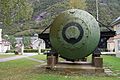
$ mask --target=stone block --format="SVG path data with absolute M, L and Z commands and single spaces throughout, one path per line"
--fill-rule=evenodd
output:
M 94 66 L 97 67 L 101 67 L 102 69 L 103 65 L 103 58 L 99 57 L 94 57 Z

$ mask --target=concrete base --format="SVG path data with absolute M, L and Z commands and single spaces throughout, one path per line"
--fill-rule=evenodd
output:
M 65 71 L 68 72 L 66 71 L 71 72 L 75 72 L 90 73 L 103 73 L 104 72 L 103 65 L 103 58 L 100 57 L 100 55 L 94 55 L 96 54 L 92 55 L 92 62 L 90 63 L 85 61 L 88 59 L 85 58 L 80 61 L 77 61 L 73 62 L 69 61 L 59 62 L 58 59 L 58 55 L 54 56 L 56 55 L 47 55 L 47 64 L 46 69 L 57 70 Z
M 47 64 L 48 68 L 54 68 L 55 64 L 59 63 L 58 62 L 58 58 L 56 56 L 50 55 L 52 56 L 47 56 Z
M 54 70 L 63 71 L 67 73 L 68 71 L 68 73 L 75 72 L 88 73 L 103 73 L 104 71 L 104 69 L 99 67 L 96 67 L 92 66 L 92 64 L 88 62 L 73 62 L 75 63 L 66 61 L 64 62 L 60 62 L 53 67 L 52 69 Z M 46 66 L 47 69 L 49 66 Z
M 119 57 L 120 59 L 120 52 L 118 53 L 116 53 L 116 57 Z
M 103 65 L 103 58 L 99 57 L 94 57 L 94 66 L 97 67 L 101 67 L 102 69 Z

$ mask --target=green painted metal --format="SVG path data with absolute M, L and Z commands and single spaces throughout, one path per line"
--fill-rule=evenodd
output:
M 72 9 L 65 11 L 60 14 L 56 17 L 54 21 L 51 25 L 50 32 L 50 41 L 53 48 L 54 49 L 64 58 L 69 60 L 73 60 L 80 59 L 86 57 L 92 53 L 95 49 L 97 46 L 99 42 L 100 36 L 100 29 L 98 23 L 94 17 L 92 15 L 85 11 L 77 9 Z

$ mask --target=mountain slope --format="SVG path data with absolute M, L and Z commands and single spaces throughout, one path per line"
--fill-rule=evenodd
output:
M 51 22 L 55 19 L 53 18 L 61 12 L 65 10 L 69 9 L 69 0 L 29 0 L 33 5 L 34 11 L 33 16 L 31 20 L 32 21 L 26 21 L 26 23 L 22 24 L 22 28 L 21 25 L 17 24 L 16 24 L 12 26 L 11 25 L 11 29 L 4 29 L 3 27 L 4 31 L 4 34 L 15 34 L 16 36 L 23 35 L 32 35 L 36 33 L 40 33 L 41 31 L 41 29 L 43 29 L 51 24 Z M 115 19 L 120 16 L 120 1 L 118 0 L 99 0 L 99 21 L 103 23 L 104 24 L 108 25 Z M 95 18 L 96 16 L 96 5 L 95 0 L 86 0 L 86 5 L 87 3 L 86 7 L 87 7 L 86 11 L 87 11 L 93 15 Z M 30 31 L 32 32 L 29 32 Z

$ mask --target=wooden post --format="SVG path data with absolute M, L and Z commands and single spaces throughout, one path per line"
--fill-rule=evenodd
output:
M 54 67 L 58 62 L 58 57 L 53 55 L 49 55 L 51 56 L 47 55 L 47 68 L 49 69 L 53 69 Z
M 55 58 L 55 64 L 59 63 L 58 62 L 58 54 L 56 54 L 58 53 L 54 54 Z
M 103 66 L 103 58 L 99 57 L 94 57 L 94 65 L 95 67 L 99 67 L 102 68 Z

